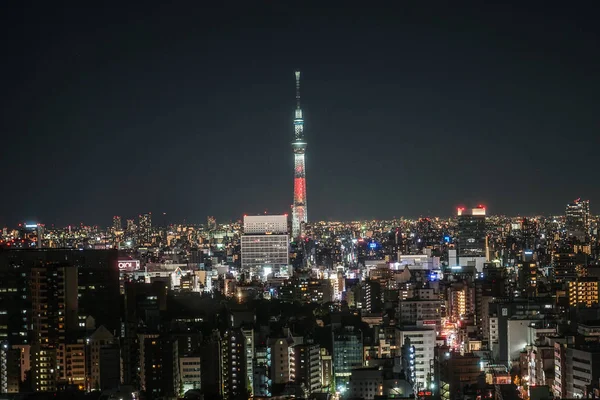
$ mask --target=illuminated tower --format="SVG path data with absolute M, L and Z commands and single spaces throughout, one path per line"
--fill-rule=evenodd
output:
M 295 159 L 294 170 L 294 200 L 292 214 L 292 235 L 295 239 L 301 235 L 302 223 L 307 222 L 306 189 L 305 166 L 305 157 L 306 143 L 303 130 L 304 126 L 303 114 L 300 103 L 300 71 L 295 71 L 296 83 L 296 106 L 294 122 L 294 140 L 292 144 Z

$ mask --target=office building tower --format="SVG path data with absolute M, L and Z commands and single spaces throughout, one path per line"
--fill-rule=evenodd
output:
M 148 397 L 153 399 L 164 398 L 177 398 L 179 393 L 180 386 L 179 365 L 177 341 L 169 338 L 159 337 L 144 337 L 143 341 L 144 353 L 145 381 L 144 386 Z
M 568 236 L 576 239 L 580 241 L 586 241 L 589 234 L 590 222 L 590 215 L 589 200 L 576 199 L 574 202 L 567 205 L 565 212 L 566 217 L 565 226 Z
M 351 326 L 345 326 L 333 331 L 333 352 L 332 356 L 334 373 L 336 384 L 341 381 L 344 385 L 348 382 L 352 369 L 363 365 L 363 359 L 364 355 L 363 348 L 363 336 L 361 330 Z
M 133 232 L 136 228 L 135 223 L 133 219 L 127 219 L 126 224 L 126 230 L 129 232 Z
M 292 235 L 295 239 L 302 234 L 302 225 L 307 222 L 306 187 L 305 160 L 305 153 L 307 145 L 304 134 L 304 124 L 303 113 L 300 102 L 300 71 L 295 71 L 296 83 L 296 106 L 294 122 L 294 140 L 292 144 L 294 155 L 294 193 L 292 215 Z
M 138 225 L 140 235 L 139 239 L 142 243 L 147 244 L 151 243 L 152 234 L 151 230 L 152 226 L 152 213 L 147 213 L 139 215 L 139 227 Z
M 265 278 L 270 273 L 280 273 L 287 270 L 289 262 L 289 236 L 287 232 L 287 217 L 284 215 L 265 215 L 261 216 L 244 216 L 244 233 L 241 238 L 241 268 L 243 273 L 247 274 L 247 278 L 257 275 Z
M 458 216 L 457 220 L 458 224 L 457 241 L 458 253 L 458 257 L 484 257 L 486 249 L 486 209 L 481 206 L 469 210 L 462 208 L 458 208 Z
M 457 217 L 457 253 L 459 266 L 474 266 L 479 273 L 483 270 L 483 265 L 486 261 L 487 251 L 486 211 L 484 206 L 479 206 L 472 209 L 458 208 Z
M 184 393 L 190 390 L 196 390 L 201 389 L 201 360 L 199 356 L 189 356 L 185 357 L 180 357 L 179 359 L 181 380 L 181 384 L 183 392 Z
M 118 232 L 122 231 L 122 226 L 121 217 L 119 216 L 113 216 L 113 230 L 114 232 Z

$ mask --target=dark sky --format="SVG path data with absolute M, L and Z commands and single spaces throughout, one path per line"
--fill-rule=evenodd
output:
M 170 222 L 204 222 L 209 214 L 221 221 L 239 218 L 243 213 L 287 213 L 292 202 L 294 67 L 303 71 L 302 93 L 307 141 L 307 195 L 310 220 L 452 214 L 457 204 L 487 204 L 490 212 L 511 214 L 560 213 L 568 201 L 580 196 L 591 200 L 593 213 L 599 200 L 598 169 L 600 68 L 599 15 L 592 3 L 571 2 L 555 6 L 519 1 L 512 5 L 475 2 L 463 9 L 454 2 L 401 1 L 393 8 L 368 8 L 369 2 L 341 2 L 342 7 L 312 8 L 302 1 L 224 2 L 223 8 L 207 8 L 203 2 L 140 2 L 134 5 L 82 2 L 59 8 L 59 2 L 21 2 L 5 3 L 0 18 L 2 39 L 0 131 L 3 139 L 0 153 L 3 167 L 0 226 L 26 220 L 60 224 L 110 224 L 111 215 L 133 216 L 142 212 L 167 213 Z

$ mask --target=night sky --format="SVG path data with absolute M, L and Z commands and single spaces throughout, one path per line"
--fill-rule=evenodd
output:
M 57 7 L 57 2 L 21 2 L 5 3 L 0 18 L 2 38 L 0 131 L 3 174 L 0 208 L 0 226 L 34 220 L 48 224 L 110 224 L 113 215 L 132 217 L 142 212 L 167 213 L 168 221 L 204 223 L 209 214 L 221 222 L 240 218 L 245 213 L 286 213 L 292 203 L 293 153 L 294 68 L 303 70 L 302 97 L 305 116 L 308 215 L 310 219 L 337 219 L 411 217 L 453 214 L 457 204 L 473 205 L 485 203 L 493 214 L 563 213 L 565 204 L 578 196 L 590 199 L 593 214 L 600 209 L 598 173 L 600 66 L 600 18 L 592 3 L 562 3 L 554 9 L 541 2 L 515 2 L 514 6 L 470 3 L 476 7 L 460 8 L 453 2 L 401 2 L 393 8 L 368 8 L 369 2 L 344 2 L 342 7 L 312 8 L 302 1 L 228 2 L 221 8 L 204 8 L 203 1 L 164 5 L 142 2 L 136 5 L 84 6 Z

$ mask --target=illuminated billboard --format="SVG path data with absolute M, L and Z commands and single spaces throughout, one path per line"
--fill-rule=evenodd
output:
M 140 261 L 138 260 L 128 259 L 126 260 L 119 260 L 118 263 L 118 269 L 121 271 L 135 271 L 140 269 Z

